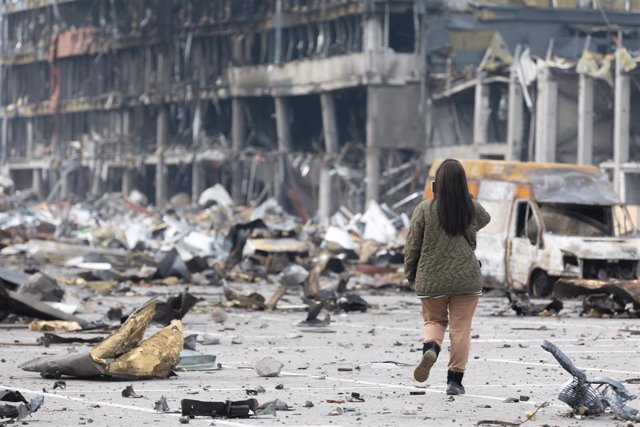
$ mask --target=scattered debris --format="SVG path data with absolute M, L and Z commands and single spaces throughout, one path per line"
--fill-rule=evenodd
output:
M 564 307 L 562 301 L 554 298 L 549 304 L 533 304 L 530 302 L 529 295 L 525 294 L 508 291 L 507 293 L 507 297 L 510 303 L 511 308 L 520 316 L 550 316 L 557 315 Z
M 54 384 L 53 389 L 59 389 L 63 390 L 66 389 L 66 382 L 64 381 L 56 381 Z

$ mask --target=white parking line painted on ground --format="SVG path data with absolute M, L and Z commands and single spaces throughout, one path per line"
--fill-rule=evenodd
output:
M 474 359 L 473 362 L 487 362 L 502 363 L 523 365 L 536 366 L 541 366 L 545 367 L 558 368 L 564 370 L 559 364 L 554 364 L 535 362 L 529 362 L 519 361 L 504 359 Z M 580 367 L 577 368 L 585 371 L 608 372 L 615 373 L 636 375 L 640 375 L 640 372 L 634 371 L 618 370 L 598 368 Z
M 126 405 L 109 402 L 91 400 L 59 394 L 49 393 L 44 393 L 40 391 L 36 391 L 10 385 L 0 383 L 0 387 L 7 389 L 16 390 L 22 393 L 27 394 L 43 395 L 47 398 L 57 399 L 78 402 L 91 405 L 98 405 L 147 413 L 157 414 L 154 409 L 137 407 L 136 406 Z M 219 419 L 215 419 L 216 425 L 237 426 L 257 426 L 254 424 L 238 423 Z M 179 417 L 179 414 L 165 413 L 167 414 L 158 414 L 165 416 Z
M 303 374 L 290 372 L 282 372 L 281 374 L 285 376 L 316 378 L 314 379 L 324 378 L 325 380 L 343 382 L 361 385 L 377 386 L 382 388 L 393 389 L 399 389 L 415 391 L 423 391 L 437 394 L 446 395 L 445 390 L 439 390 L 428 388 L 396 384 L 391 384 L 376 382 L 326 376 L 315 376 L 307 374 Z M 504 401 L 504 397 L 474 394 L 465 394 L 466 397 L 470 397 L 498 401 Z M 536 402 L 530 401 L 525 402 L 519 402 L 526 404 L 535 406 Z M 551 404 L 550 406 L 565 408 L 567 406 L 555 404 Z

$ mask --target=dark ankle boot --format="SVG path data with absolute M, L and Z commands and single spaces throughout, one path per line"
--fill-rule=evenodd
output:
M 431 368 L 437 359 L 440 351 L 440 346 L 435 342 L 427 342 L 423 344 L 423 354 L 419 364 L 414 371 L 414 379 L 419 382 L 424 382 L 428 379 L 430 372 Z
M 460 395 L 465 394 L 465 390 L 463 384 L 462 386 L 462 381 L 464 374 L 463 372 L 453 371 L 449 370 L 447 374 L 447 386 L 446 395 Z

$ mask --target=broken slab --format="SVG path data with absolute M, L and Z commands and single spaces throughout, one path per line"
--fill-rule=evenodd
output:
M 0 310 L 10 313 L 13 312 L 17 314 L 44 320 L 56 320 L 75 321 L 84 328 L 88 323 L 83 319 L 54 308 L 45 303 L 38 300 L 28 294 L 21 294 L 7 289 L 4 285 L 0 284 Z

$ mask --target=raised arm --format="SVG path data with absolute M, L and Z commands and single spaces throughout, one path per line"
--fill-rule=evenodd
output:
M 476 231 L 477 231 L 483 228 L 490 222 L 491 218 L 490 214 L 486 211 L 478 201 L 474 200 L 475 213 L 475 217 Z

